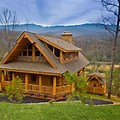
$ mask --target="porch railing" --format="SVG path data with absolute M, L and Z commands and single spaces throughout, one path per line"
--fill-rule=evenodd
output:
M 45 94 L 51 94 L 52 96 L 53 91 L 53 87 L 46 86 L 42 86 L 42 93 Z
M 10 84 L 12 82 L 8 81 L 3 81 L 5 82 L 1 82 L 2 87 L 4 87 Z
M 56 88 L 56 94 L 62 94 L 66 93 L 71 92 L 71 85 L 67 85 L 63 86 L 60 86 Z
M 89 93 L 102 94 L 104 94 L 105 91 L 104 88 L 96 87 L 88 87 L 87 90 L 88 94 Z
M 35 92 L 39 92 L 39 85 L 29 84 L 28 85 L 28 91 Z
M 20 83 L 22 86 L 23 90 L 25 90 L 25 83 Z
M 32 84 L 28 84 L 28 85 L 27 89 L 28 88 L 27 92 L 37 92 L 43 94 L 48 94 L 52 95 L 53 93 L 53 87 L 51 86 L 42 86 L 40 89 L 39 85 Z M 56 95 L 58 95 L 71 92 L 71 85 L 66 85 L 62 86 L 56 87 Z M 4 81 L 3 83 L 4 87 L 10 84 L 12 82 L 8 81 Z M 25 90 L 25 83 L 21 83 L 22 87 L 23 85 L 23 90 Z

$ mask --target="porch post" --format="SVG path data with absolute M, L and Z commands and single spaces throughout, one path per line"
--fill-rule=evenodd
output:
M 56 95 L 56 77 L 53 77 L 53 95 Z
M 12 80 L 16 79 L 15 78 L 15 76 L 13 72 L 12 74 Z
M 15 87 L 15 79 L 14 81 L 15 77 L 14 73 L 12 73 L 12 80 Z
M 39 74 L 39 93 L 42 93 L 42 78 Z
M 4 71 L 2 71 L 2 81 L 0 82 L 4 82 L 4 78 L 5 80 L 4 75 Z
M 72 83 L 71 88 L 71 92 L 73 92 L 75 90 L 74 85 L 74 83 Z
M 25 74 L 25 91 L 28 91 L 28 74 Z

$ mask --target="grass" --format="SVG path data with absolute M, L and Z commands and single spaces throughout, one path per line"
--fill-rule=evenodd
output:
M 55 103 L 51 105 L 49 104 L 13 104 L 2 102 L 0 104 L 0 120 L 110 120 L 114 119 L 115 120 L 119 120 L 120 118 L 119 112 L 120 108 L 120 105 L 102 106 L 86 106 L 81 104 L 77 102 L 59 103 Z

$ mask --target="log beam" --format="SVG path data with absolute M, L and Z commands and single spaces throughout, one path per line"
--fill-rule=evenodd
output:
M 4 82 L 4 78 L 5 80 L 4 75 L 4 71 L 2 71 L 1 75 L 2 73 L 2 82 Z
M 28 89 L 28 74 L 25 74 L 25 90 L 27 93 Z
M 56 93 L 56 77 L 53 77 L 53 94 L 55 97 Z
M 42 76 L 39 75 L 39 93 L 42 93 Z

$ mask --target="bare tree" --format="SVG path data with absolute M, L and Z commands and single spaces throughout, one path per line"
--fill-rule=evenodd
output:
M 110 77 L 108 81 L 108 98 L 111 98 L 112 88 L 112 82 L 113 78 L 114 66 L 116 60 L 115 56 L 116 58 L 117 48 L 118 40 L 120 28 L 120 0 L 97 0 L 102 3 L 102 5 L 106 10 L 107 12 L 111 13 L 110 16 L 106 17 L 103 17 L 103 21 L 105 29 L 113 36 L 112 44 L 111 59 L 111 64 L 110 73 Z M 114 23 L 114 25 L 113 29 L 111 26 L 107 25 L 109 24 L 113 25 Z
M 5 39 L 4 37 L 5 41 L 5 43 L 6 41 L 8 45 L 7 46 L 7 50 L 9 51 L 11 46 L 11 42 L 12 42 L 14 36 L 14 32 L 16 29 L 17 23 L 17 19 L 16 12 L 14 11 L 9 10 L 11 9 L 5 8 L 1 10 L 0 13 L 0 22 L 3 28 Z

